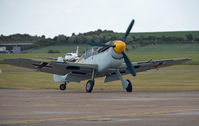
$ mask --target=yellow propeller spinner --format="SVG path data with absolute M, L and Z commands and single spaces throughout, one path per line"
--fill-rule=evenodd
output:
M 114 49 L 115 52 L 121 54 L 124 50 L 125 52 L 126 46 L 125 42 L 119 40 L 115 42 L 114 43 L 115 46 Z

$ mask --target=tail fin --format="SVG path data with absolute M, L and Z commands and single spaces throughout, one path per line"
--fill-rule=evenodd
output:
M 77 46 L 76 53 L 78 56 L 78 52 L 79 46 Z

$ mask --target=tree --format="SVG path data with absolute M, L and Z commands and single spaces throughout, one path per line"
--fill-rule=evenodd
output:
M 193 35 L 191 34 L 189 34 L 186 36 L 188 41 L 192 41 L 193 39 Z
M 42 35 L 41 38 L 44 39 L 45 39 L 45 35 Z

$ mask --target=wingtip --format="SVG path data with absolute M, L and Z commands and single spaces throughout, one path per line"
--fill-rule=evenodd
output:
M 192 58 L 185 58 L 188 60 L 192 60 Z
M 193 59 L 188 57 L 183 59 L 185 62 L 191 61 Z
M 2 61 L 6 64 L 11 64 L 13 60 L 14 59 L 5 59 Z
M 7 63 L 11 60 L 9 59 L 4 59 L 3 62 L 5 63 Z

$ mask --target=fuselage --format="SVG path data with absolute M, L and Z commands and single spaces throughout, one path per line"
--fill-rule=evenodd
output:
M 121 41 L 110 41 L 112 42 L 107 42 L 106 44 L 111 46 L 94 47 L 86 51 L 76 62 L 76 63 L 87 64 L 96 64 L 97 66 L 97 67 L 96 71 L 100 73 L 100 72 L 102 73 L 106 71 L 107 69 L 107 71 L 112 68 L 115 69 L 119 68 L 123 63 L 124 62 L 124 58 L 122 53 L 125 49 L 125 43 Z M 71 77 L 68 77 L 68 76 L 70 73 L 64 76 L 56 75 L 54 75 L 54 81 L 71 81 Z M 60 57 L 59 57 L 57 61 L 60 62 L 64 62 L 64 59 Z M 74 80 L 77 81 L 79 80 Z
M 97 64 L 98 66 L 97 71 L 100 72 L 106 71 L 107 69 L 111 68 L 115 68 L 120 67 L 123 62 L 123 55 L 120 53 L 115 52 L 113 47 L 101 47 L 99 48 L 93 48 L 89 50 L 82 56 L 78 62 L 80 63 L 89 64 Z

